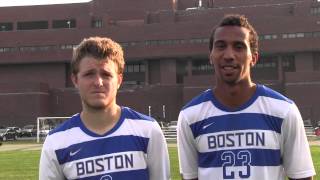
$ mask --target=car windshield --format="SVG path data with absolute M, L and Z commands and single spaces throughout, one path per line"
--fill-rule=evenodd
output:
M 0 129 L 0 133 L 2 133 L 6 132 L 6 129 Z
M 28 125 L 23 127 L 25 128 L 23 129 L 33 129 L 35 127 L 32 125 Z

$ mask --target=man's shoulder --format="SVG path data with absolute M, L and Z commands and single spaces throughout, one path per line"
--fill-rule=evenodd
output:
M 268 87 L 263 85 L 258 85 L 259 90 L 258 91 L 260 92 L 258 92 L 260 96 L 262 96 L 274 99 L 285 101 L 291 104 L 293 103 L 293 101 L 284 95 L 279 92 Z
M 125 116 L 123 117 L 128 119 L 135 120 L 140 120 L 151 121 L 155 121 L 155 119 L 149 116 L 139 112 L 131 108 L 127 107 L 122 107 L 122 114 L 123 112 L 122 116 Z
M 75 127 L 79 127 L 80 121 L 80 114 L 76 114 L 74 115 L 65 121 L 49 132 L 49 136 L 50 135 L 60 132 L 68 130 Z
M 204 91 L 203 92 L 196 96 L 183 107 L 182 110 L 184 110 L 190 107 L 195 106 L 204 102 L 211 101 L 212 99 L 212 90 L 210 89 L 208 89 Z

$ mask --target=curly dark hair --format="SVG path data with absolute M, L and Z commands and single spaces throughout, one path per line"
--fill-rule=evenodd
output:
M 253 54 L 258 52 L 258 35 L 256 31 L 253 27 L 249 22 L 247 18 L 243 15 L 234 14 L 230 14 L 225 16 L 224 16 L 220 23 L 215 27 L 213 29 L 210 36 L 209 47 L 210 52 L 212 51 L 214 39 L 214 35 L 217 28 L 225 26 L 236 26 L 243 27 L 249 30 L 250 32 L 249 43 L 250 41 L 250 48 Z

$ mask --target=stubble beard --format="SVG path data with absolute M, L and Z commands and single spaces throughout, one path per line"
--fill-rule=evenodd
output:
M 91 112 L 99 111 L 103 111 L 107 109 L 109 108 L 107 107 L 110 107 L 112 103 L 111 102 L 107 104 L 103 103 L 95 103 L 89 102 L 85 100 L 83 100 L 82 103 L 83 104 L 83 108 L 87 110 L 88 111 L 93 111 Z
M 242 75 L 238 74 L 233 74 L 228 76 L 228 75 L 221 73 L 219 78 L 221 83 L 224 84 L 226 84 L 230 86 L 234 86 L 241 82 L 241 78 L 240 76 Z

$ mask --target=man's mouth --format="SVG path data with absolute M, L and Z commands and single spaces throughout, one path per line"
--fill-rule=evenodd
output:
M 221 66 L 223 70 L 233 70 L 237 69 L 237 65 L 223 65 Z
M 104 91 L 94 91 L 91 93 L 96 94 L 104 94 Z
M 226 70 L 232 70 L 237 69 L 235 67 L 231 66 L 224 66 L 223 69 Z

